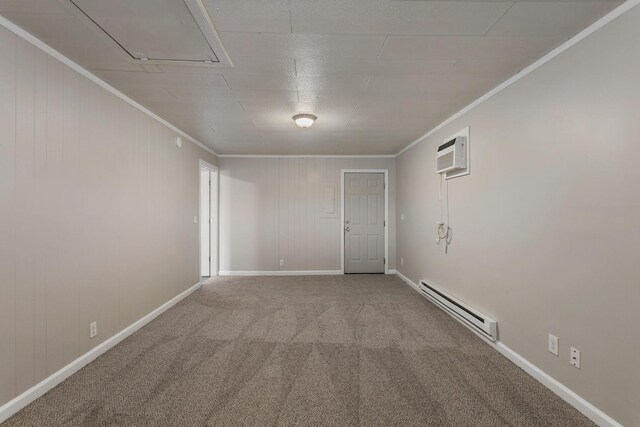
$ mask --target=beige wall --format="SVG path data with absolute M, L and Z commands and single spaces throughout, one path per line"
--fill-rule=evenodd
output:
M 0 26 L 0 406 L 189 287 L 198 282 L 198 226 L 192 222 L 198 211 L 199 157 L 215 164 L 215 157 L 186 141 L 181 150 L 175 147 L 176 135 L 167 128 Z M 89 341 L 88 330 L 91 321 L 98 321 L 99 336 Z
M 395 269 L 395 159 L 391 158 L 220 158 L 220 271 L 336 270 L 340 270 L 340 169 L 389 169 L 389 268 Z M 285 266 L 279 267 L 279 259 L 285 259 Z
M 398 259 L 405 258 L 399 270 L 413 281 L 428 279 L 498 320 L 501 341 L 624 425 L 640 426 L 640 369 L 637 365 L 640 355 L 640 309 L 640 129 L 640 7 L 636 7 L 614 21 L 397 158 Z M 436 147 L 450 134 L 470 124 L 472 174 L 449 182 L 450 222 L 455 234 L 447 255 L 435 242 L 435 223 L 439 219 L 438 178 L 434 168 Z M 547 333 L 560 336 L 560 358 L 547 352 Z M 569 346 L 582 350 L 582 367 L 579 371 L 569 365 Z

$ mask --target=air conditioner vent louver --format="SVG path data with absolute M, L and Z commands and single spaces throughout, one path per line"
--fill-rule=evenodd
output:
M 437 167 L 436 169 L 437 173 L 442 173 L 451 172 L 467 168 L 467 158 L 466 154 L 467 150 L 466 146 L 467 142 L 467 138 L 464 136 L 458 136 L 450 140 L 439 146 L 437 152 Z
M 233 65 L 220 39 L 202 0 L 155 0 L 146 2 L 126 0 L 58 0 L 88 27 L 100 37 L 116 47 L 127 61 L 141 65 L 165 64 L 182 65 L 195 65 L 221 67 L 232 67 Z
M 440 289 L 428 284 L 421 280 L 419 287 L 422 294 L 433 303 L 460 321 L 479 333 L 492 341 L 497 341 L 497 322 L 485 315 L 484 315 Z

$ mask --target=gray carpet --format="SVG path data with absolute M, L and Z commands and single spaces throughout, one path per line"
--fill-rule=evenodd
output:
M 171 426 L 175 425 L 248 426 L 292 425 L 345 426 L 592 426 L 592 423 L 457 322 L 439 310 L 394 276 L 354 275 L 348 276 L 217 278 L 14 416 L 7 426 L 104 425 Z

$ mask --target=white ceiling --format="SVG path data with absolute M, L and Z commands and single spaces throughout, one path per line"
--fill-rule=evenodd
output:
M 0 0 L 0 13 L 156 113 L 221 154 L 393 154 L 478 97 L 545 54 L 618 5 L 620 1 L 441 1 L 419 0 L 203 0 L 233 63 L 234 69 L 162 65 L 144 66 L 127 61 L 120 50 L 87 27 L 82 21 L 55 0 Z M 82 0 L 101 7 L 111 19 L 142 26 L 145 18 L 135 13 L 136 8 L 168 3 L 164 9 L 158 5 L 158 19 L 179 0 Z M 319 120 L 310 130 L 297 129 L 290 117 L 300 112 L 317 114 Z M 190 40 L 176 40 L 175 46 L 188 45 Z M 189 33 L 176 30 L 177 38 Z M 171 32 L 170 23 L 162 27 Z

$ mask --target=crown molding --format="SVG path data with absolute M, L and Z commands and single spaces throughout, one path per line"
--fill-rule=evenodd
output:
M 241 155 L 228 154 L 224 155 L 218 155 L 219 158 L 394 158 L 397 156 L 393 154 L 389 155 Z

